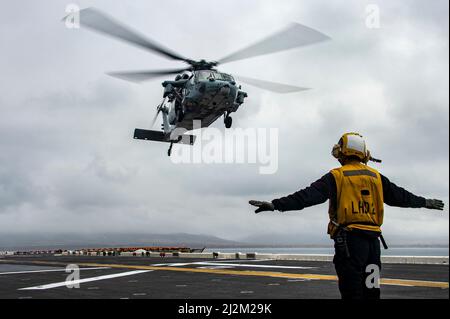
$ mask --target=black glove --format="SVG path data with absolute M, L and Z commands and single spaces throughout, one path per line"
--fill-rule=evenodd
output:
M 275 209 L 274 205 L 270 202 L 262 201 L 250 200 L 249 203 L 251 205 L 258 207 L 255 211 L 256 214 L 264 211 L 274 211 Z
M 429 209 L 442 210 L 444 209 L 444 205 L 443 201 L 436 199 L 426 199 L 426 203 L 425 207 Z

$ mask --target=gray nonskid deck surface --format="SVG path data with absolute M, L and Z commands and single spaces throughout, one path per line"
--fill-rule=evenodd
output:
M 333 264 L 329 262 L 314 262 L 262 260 L 215 260 L 171 258 L 127 257 L 96 257 L 64 256 L 60 257 L 46 256 L 0 258 L 0 298 L 19 298 L 24 299 L 57 298 L 173 298 L 188 299 L 235 298 L 239 299 L 268 298 L 297 299 L 340 298 L 336 280 L 309 278 L 300 275 L 311 274 L 319 278 L 323 275 L 335 276 Z M 382 278 L 448 283 L 449 269 L 448 265 L 390 265 L 383 265 Z M 416 286 L 396 284 L 382 286 L 382 298 L 426 298 L 449 299 L 448 288 Z M 95 278 L 88 282 L 82 282 L 78 288 L 59 287 L 44 289 L 21 290 L 27 288 L 65 282 L 68 275 L 64 270 L 67 264 L 80 264 L 80 280 Z M 272 277 L 275 272 L 281 277 Z

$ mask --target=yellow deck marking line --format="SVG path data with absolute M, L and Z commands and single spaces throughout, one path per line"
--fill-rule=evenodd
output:
M 333 275 L 309 274 L 288 273 L 260 271 L 245 271 L 241 270 L 219 269 L 185 268 L 179 267 L 161 267 L 134 265 L 114 264 L 92 263 L 78 263 L 77 266 L 94 267 L 107 267 L 121 269 L 127 269 L 150 270 L 186 272 L 216 274 L 243 276 L 257 276 L 278 278 L 295 279 L 320 280 L 337 281 L 337 277 Z M 395 279 L 385 278 L 381 280 L 381 284 L 390 285 L 405 286 L 424 287 L 449 289 L 449 282 L 429 281 L 417 280 Z M 57 262 L 33 261 L 26 261 L 35 264 L 58 265 L 66 265 L 65 263 Z M 9 260 L 9 262 L 14 262 L 14 260 Z M 8 261 L 6 260 L 0 260 L 1 261 Z

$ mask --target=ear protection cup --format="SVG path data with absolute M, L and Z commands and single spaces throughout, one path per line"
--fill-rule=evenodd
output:
M 339 158 L 341 154 L 341 146 L 339 144 L 335 144 L 332 149 L 332 152 L 331 153 L 334 158 L 339 159 Z

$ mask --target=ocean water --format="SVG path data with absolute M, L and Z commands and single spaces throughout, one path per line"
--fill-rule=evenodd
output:
M 234 253 L 238 252 L 245 253 L 263 253 L 286 254 L 334 254 L 334 250 L 332 247 L 326 248 L 252 248 L 241 248 L 211 248 L 204 250 L 207 252 L 213 252 Z M 387 256 L 449 256 L 449 247 L 391 247 L 386 250 L 382 248 L 381 251 L 382 255 Z

